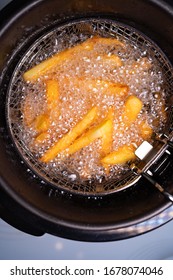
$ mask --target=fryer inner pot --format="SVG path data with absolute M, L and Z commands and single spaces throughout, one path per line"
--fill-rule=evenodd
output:
M 25 1 L 25 4 L 19 0 L 15 0 L 7 9 L 2 12 L 1 22 L 2 28 L 0 35 L 1 36 L 2 60 L 0 60 L 0 67 L 2 71 L 1 82 L 0 109 L 0 126 L 1 130 L 0 139 L 0 180 L 1 190 L 0 203 L 5 209 L 6 213 L 15 213 L 16 219 L 24 223 L 26 215 L 30 230 L 33 226 L 45 232 L 72 239 L 92 241 L 104 241 L 121 239 L 136 235 L 146 231 L 145 224 L 143 230 L 140 227 L 139 233 L 134 225 L 141 221 L 144 221 L 167 209 L 170 205 L 158 191 L 151 187 L 149 183 L 144 180 L 140 180 L 137 185 L 124 191 L 95 199 L 75 196 L 64 193 L 54 189 L 48 184 L 41 181 L 37 176 L 33 177 L 33 173 L 27 170 L 27 167 L 21 159 L 15 149 L 6 126 L 5 115 L 5 102 L 7 87 L 15 66 L 24 52 L 20 53 L 23 47 L 26 49 L 45 31 L 45 26 L 52 27 L 51 21 L 63 22 L 76 18 L 85 18 L 93 15 L 98 19 L 100 16 L 120 21 L 141 31 L 159 45 L 172 63 L 173 61 L 172 15 L 173 11 L 171 6 L 167 6 L 166 1 L 142 1 L 100 0 L 99 2 L 88 0 L 79 5 L 79 1 L 71 0 L 65 2 L 52 0 L 48 1 Z M 173 172 L 172 172 L 173 164 L 171 162 L 158 181 L 172 193 Z M 5 54 L 13 54 L 10 57 Z M 26 46 L 25 41 L 30 44 Z M 33 224 L 33 215 L 35 219 Z M 9 24 L 6 25 L 8 19 Z
M 23 84 L 23 78 L 22 74 L 34 65 L 35 61 L 41 60 L 42 61 L 47 54 L 51 55 L 59 51 L 55 46 L 56 39 L 61 42 L 61 50 L 67 48 L 72 36 L 73 36 L 78 44 L 82 34 L 86 38 L 94 35 L 110 37 L 114 37 L 138 47 L 141 53 L 146 50 L 147 50 L 148 55 L 155 59 L 158 64 L 164 80 L 164 89 L 166 93 L 167 117 L 167 124 L 161 132 L 167 134 L 168 139 L 171 131 L 172 123 L 172 105 L 170 97 L 172 92 L 173 78 L 173 69 L 168 59 L 156 44 L 143 34 L 130 26 L 118 22 L 105 19 L 95 19 L 89 18 L 71 22 L 55 27 L 47 33 L 38 38 L 23 56 L 17 65 L 12 76 L 12 78 L 8 88 L 7 103 L 7 120 L 14 143 L 23 159 L 36 174 L 54 186 L 64 190 L 79 194 L 96 195 L 102 195 L 122 190 L 131 186 L 139 180 L 139 176 L 134 173 L 130 168 L 118 178 L 112 178 L 109 180 L 103 180 L 100 184 L 97 180 L 85 181 L 84 182 L 80 180 L 74 182 L 69 180 L 67 176 L 63 176 L 63 172 L 50 172 L 38 161 L 27 147 L 22 139 L 21 131 L 20 127 L 22 119 L 21 116 L 21 111 L 22 93 L 21 95 Z M 68 174 L 68 169 L 66 173 Z

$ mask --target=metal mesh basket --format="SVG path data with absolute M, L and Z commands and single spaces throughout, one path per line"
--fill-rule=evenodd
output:
M 86 39 L 94 35 L 98 35 L 104 37 L 114 37 L 126 42 L 137 47 L 139 51 L 139 53 L 146 49 L 150 56 L 156 59 L 158 63 L 163 76 L 165 87 L 167 103 L 170 103 L 170 97 L 173 85 L 173 70 L 171 65 L 162 51 L 149 39 L 144 35 L 130 27 L 118 22 L 102 19 L 87 19 L 85 20 L 75 21 L 57 27 L 50 31 L 40 38 L 29 48 L 16 67 L 9 85 L 7 100 L 7 120 L 10 132 L 18 151 L 29 167 L 33 171 L 42 179 L 60 189 L 76 193 L 91 195 L 102 195 L 118 191 L 126 188 L 132 185 L 140 179 L 132 170 L 127 168 L 125 173 L 118 177 L 103 181 L 100 183 L 94 179 L 89 181 L 87 180 L 82 181 L 77 179 L 75 181 L 71 181 L 66 174 L 68 172 L 48 172 L 44 165 L 38 161 L 27 146 L 21 136 L 21 129 L 22 123 L 21 112 L 22 92 L 24 84 L 22 74 L 32 67 L 47 58 L 47 54 L 52 55 L 72 46 L 68 43 L 73 41 L 73 45 L 81 42 L 81 35 L 83 33 L 82 40 Z M 169 134 L 172 129 L 173 116 L 171 108 L 171 104 L 168 104 L 168 120 L 163 132 Z

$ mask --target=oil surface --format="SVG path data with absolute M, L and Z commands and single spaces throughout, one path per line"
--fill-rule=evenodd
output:
M 23 141 L 38 162 L 42 155 L 77 124 L 92 107 L 97 106 L 99 109 L 99 115 L 97 120 L 94 125 L 99 124 L 105 117 L 110 107 L 114 109 L 113 132 L 112 151 L 117 150 L 120 146 L 132 144 L 136 149 L 144 139 L 140 132 L 139 128 L 142 123 L 146 122 L 154 133 L 160 132 L 166 120 L 164 83 L 160 67 L 155 58 L 148 53 L 146 48 L 141 49 L 136 45 L 123 41 L 123 44 L 110 44 L 96 43 L 92 50 L 85 49 L 78 51 L 77 49 L 70 58 L 64 60 L 56 67 L 32 83 L 23 81 L 21 110 L 23 120 L 20 128 Z M 93 178 L 101 181 L 103 177 L 109 178 L 118 176 L 128 169 L 128 165 L 111 165 L 108 174 L 100 163 L 100 158 L 101 140 L 99 139 L 68 157 L 63 160 L 60 152 L 52 161 L 44 164 L 44 168 L 49 176 L 55 176 L 55 174 L 60 172 L 71 181 L 75 181 L 77 179 L 84 180 Z M 52 79 L 58 82 L 60 95 L 57 107 L 59 115 L 51 119 L 48 131 L 49 136 L 38 144 L 35 140 L 39 133 L 32 124 L 37 116 L 41 114 L 46 114 L 47 109 L 46 90 L 46 81 Z M 135 121 L 128 127 L 122 120 L 122 114 L 126 98 L 131 95 L 136 95 L 142 102 L 143 106 L 141 111 Z M 116 84 L 128 87 L 128 94 L 124 95 L 112 94 L 108 84 Z M 56 38 L 54 43 L 56 50 L 61 49 L 61 43 Z M 70 46 L 73 46 L 76 41 L 72 33 Z M 26 109 L 28 113 L 28 122 L 31 124 L 26 124 L 26 118 L 25 113 Z M 121 63 L 115 62 L 114 56 L 119 58 Z M 40 57 L 38 61 L 34 61 L 34 64 L 40 64 Z M 87 38 L 80 36 L 80 40 L 83 41 Z M 47 53 L 44 59 L 52 54 Z M 150 137 L 148 141 L 153 142 Z

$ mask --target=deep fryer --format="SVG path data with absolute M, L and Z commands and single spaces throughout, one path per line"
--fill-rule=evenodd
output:
M 30 1 L 23 6 L 18 7 L 19 1 L 15 1 L 17 10 L 11 17 L 11 26 L 10 21 L 2 23 L 2 32 L 3 48 L 2 52 L 1 99 L 1 190 L 1 203 L 2 217 L 23 230 L 38 235 L 47 232 L 69 238 L 94 241 L 114 240 L 128 237 L 128 228 L 161 212 L 169 206 L 170 202 L 156 190 L 152 186 L 146 179 L 131 171 L 132 183 L 128 184 L 128 188 L 122 188 L 122 183 L 118 181 L 121 191 L 114 193 L 115 183 L 114 181 L 103 196 L 95 192 L 85 195 L 81 195 L 81 191 L 76 193 L 67 191 L 60 181 L 60 188 L 56 188 L 31 168 L 30 170 L 18 151 L 16 145 L 11 138 L 5 112 L 6 106 L 7 94 L 11 85 L 11 79 L 14 75 L 16 67 L 31 46 L 43 35 L 60 26 L 69 25 L 76 20 L 80 22 L 92 19 L 98 22 L 106 22 L 107 29 L 111 22 L 121 22 L 126 28 L 126 33 L 129 38 L 133 35 L 136 40 L 135 30 L 151 39 L 151 47 L 155 53 L 157 46 L 160 52 L 156 52 L 156 56 L 161 53 L 161 61 L 167 61 L 162 65 L 170 88 L 172 84 L 172 75 L 173 43 L 171 39 L 172 8 L 164 1 L 131 1 L 124 1 L 123 4 L 119 1 L 108 2 L 102 1 L 98 5 L 97 1 L 81 1 L 79 6 L 76 1 L 67 1 L 66 4 L 60 5 L 59 1 Z M 172 107 L 172 97 L 169 93 L 169 120 L 164 132 L 158 136 L 155 147 L 157 151 L 154 156 L 155 160 L 147 160 L 147 165 L 140 167 L 145 170 L 149 167 L 155 178 L 171 195 L 172 191 Z M 2 11 L 2 17 L 11 12 L 14 2 Z M 118 234 L 116 229 L 124 229 L 124 233 Z M 141 35 L 139 42 L 143 43 L 145 37 Z M 33 17 L 39 12 L 39 17 Z M 146 13 L 139 13 L 144 9 Z M 23 217 L 28 216 L 28 221 Z M 161 154 L 163 150 L 168 152 Z M 133 232 L 129 236 L 137 234 Z M 125 177 L 125 186 L 127 182 Z

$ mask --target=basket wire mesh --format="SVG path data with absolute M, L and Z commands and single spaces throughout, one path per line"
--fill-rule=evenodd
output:
M 173 71 L 170 63 L 162 51 L 149 39 L 144 35 L 130 27 L 120 23 L 109 20 L 88 19 L 73 22 L 59 26 L 50 31 L 40 38 L 29 48 L 16 67 L 9 85 L 7 100 L 7 120 L 12 138 L 21 156 L 29 166 L 29 168 L 37 174 L 44 180 L 54 186 L 62 190 L 66 190 L 74 193 L 78 193 L 90 195 L 102 195 L 118 191 L 129 187 L 138 181 L 139 177 L 129 169 L 124 174 L 117 178 L 113 178 L 107 181 L 103 181 L 101 184 L 91 180 L 90 182 L 77 180 L 72 182 L 68 178 L 64 173 L 54 173 L 50 174 L 46 168 L 35 157 L 22 139 L 21 134 L 21 103 L 22 95 L 19 94 L 23 89 L 23 73 L 35 65 L 35 61 L 40 62 L 47 58 L 47 54 L 52 55 L 65 49 L 71 47 L 68 42 L 72 42 L 71 37 L 74 36 L 73 41 L 75 45 L 81 41 L 81 34 L 83 34 L 82 39 L 86 39 L 94 35 L 98 35 L 104 37 L 115 37 L 122 41 L 126 41 L 133 45 L 137 46 L 141 50 L 147 49 L 151 56 L 157 59 L 165 81 L 168 102 L 171 95 L 171 91 L 173 87 Z M 167 135 L 171 132 L 173 120 L 173 113 L 170 105 L 169 107 L 168 112 L 168 122 L 167 129 L 165 128 Z

